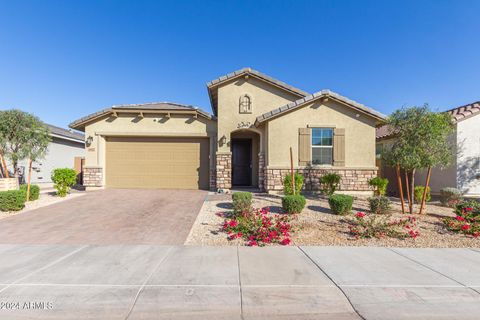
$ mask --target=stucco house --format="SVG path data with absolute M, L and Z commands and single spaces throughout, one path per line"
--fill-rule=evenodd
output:
M 84 170 L 84 184 L 88 187 L 133 188 L 198 188 L 224 191 L 239 187 L 251 187 L 271 192 L 282 191 L 282 178 L 288 171 L 290 164 L 290 146 L 293 150 L 294 168 L 306 174 L 306 188 L 318 188 L 318 178 L 328 172 L 337 172 L 343 176 L 341 189 L 345 191 L 370 192 L 367 181 L 378 173 L 375 161 L 375 128 L 383 123 L 385 116 L 374 110 L 328 90 L 311 94 L 247 67 L 206 83 L 213 115 L 192 106 L 166 102 L 113 106 L 70 123 L 71 128 L 84 131 L 86 135 L 86 160 Z
M 32 164 L 32 183 L 37 184 L 47 184 L 52 183 L 51 176 L 53 169 L 58 168 L 75 168 L 75 159 L 80 159 L 84 157 L 85 153 L 85 149 L 84 134 L 70 130 L 47 124 L 50 130 L 50 134 L 51 140 L 45 157 L 36 161 Z M 28 169 L 28 160 L 21 160 L 18 166 L 20 173 L 26 177 Z
M 453 143 L 455 147 L 455 155 L 451 166 L 445 169 L 433 168 L 431 177 L 430 184 L 432 194 L 439 194 L 441 189 L 447 187 L 452 187 L 460 189 L 466 197 L 480 197 L 480 102 L 477 102 L 444 111 L 451 115 L 455 125 L 455 130 L 451 137 Z M 377 159 L 383 148 L 394 140 L 394 136 L 386 126 L 378 127 L 376 134 L 377 144 Z M 382 166 L 381 171 L 381 175 L 387 177 L 391 182 L 389 186 L 389 193 L 394 195 L 398 194 L 394 171 L 386 166 Z M 422 171 L 417 173 L 415 177 L 417 185 L 425 185 L 426 172 Z

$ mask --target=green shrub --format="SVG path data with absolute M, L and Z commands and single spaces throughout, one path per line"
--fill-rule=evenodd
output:
M 389 212 L 391 208 L 391 202 L 388 197 L 382 196 L 374 196 L 376 197 L 371 197 L 368 199 L 371 212 L 377 214 L 384 214 L 389 213 Z
M 421 203 L 424 191 L 424 186 L 416 186 L 414 190 L 414 198 L 416 202 L 420 204 Z M 427 187 L 426 202 L 429 202 L 431 199 L 430 191 L 430 187 Z
M 0 211 L 18 211 L 24 208 L 25 204 L 25 194 L 23 191 L 19 190 L 9 190 L 11 191 L 6 191 L 0 192 Z
M 469 200 L 464 200 L 460 202 L 460 203 L 455 206 L 456 210 L 454 211 L 457 215 L 461 215 L 465 210 L 467 208 L 472 208 L 472 211 L 477 212 L 475 211 L 480 211 L 480 202 L 476 200 L 472 199 L 467 199 Z
M 252 207 L 252 194 L 249 192 L 236 192 L 232 194 L 232 198 L 234 214 L 239 214 L 243 213 L 250 212 Z
M 327 195 L 329 196 L 333 195 L 338 188 L 341 181 L 341 176 L 336 173 L 329 173 L 327 174 L 326 174 L 320 178 L 320 182 L 322 186 L 322 192 Z
M 354 197 L 352 196 L 340 194 L 332 194 L 328 199 L 328 201 L 330 208 L 334 214 L 340 215 L 344 215 L 350 213 L 352 209 Z
M 383 196 L 386 194 L 387 188 L 389 182 L 387 178 L 376 177 L 369 180 L 369 185 L 375 187 L 375 196 Z
M 447 187 L 440 190 L 440 200 L 441 204 L 445 206 L 454 208 L 458 204 L 461 202 L 462 197 L 462 193 L 459 189 Z
M 287 174 L 284 179 L 283 181 L 284 193 L 286 195 L 293 195 L 292 184 L 291 174 Z M 301 191 L 304 183 L 304 179 L 303 175 L 299 173 L 294 173 L 295 179 L 295 194 L 300 194 Z
M 37 185 L 32 185 L 34 184 L 30 185 L 30 194 L 29 201 L 33 201 L 38 200 L 40 192 L 40 187 Z M 27 186 L 28 185 L 24 184 L 20 186 L 20 190 L 25 193 L 25 198 L 26 200 L 27 187 Z
M 71 187 L 75 185 L 77 180 L 77 174 L 75 170 L 70 168 L 58 168 L 53 170 L 52 177 L 52 181 L 54 182 L 54 186 L 57 191 L 57 195 L 61 197 L 65 197 L 69 191 Z
M 288 195 L 283 197 L 282 200 L 282 207 L 285 212 L 292 214 L 296 214 L 301 212 L 304 208 L 306 204 L 306 200 L 304 196 L 300 195 L 296 194 L 298 195 Z

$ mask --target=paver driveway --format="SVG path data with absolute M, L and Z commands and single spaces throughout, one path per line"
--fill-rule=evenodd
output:
M 9 244 L 92 244 L 101 245 L 114 244 L 118 245 L 127 244 L 176 245 L 183 244 L 193 224 L 207 194 L 207 191 L 189 190 L 146 190 L 108 189 L 88 193 L 83 196 L 0 220 L 0 243 Z

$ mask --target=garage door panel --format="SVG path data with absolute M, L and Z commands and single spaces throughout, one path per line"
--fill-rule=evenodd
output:
M 194 138 L 146 138 L 108 137 L 106 148 L 106 187 L 121 188 L 159 188 L 208 189 L 209 169 L 209 146 L 208 139 Z

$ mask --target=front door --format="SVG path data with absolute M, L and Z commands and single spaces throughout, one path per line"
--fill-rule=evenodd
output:
M 233 186 L 251 186 L 252 182 L 252 144 L 250 139 L 232 139 L 232 182 Z

